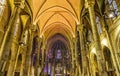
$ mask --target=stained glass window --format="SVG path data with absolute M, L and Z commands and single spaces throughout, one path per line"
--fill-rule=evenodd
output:
M 114 17 L 113 18 L 117 17 L 119 14 L 118 7 L 116 3 L 116 0 L 108 0 L 109 8 L 111 12 L 112 15 L 113 13 Z
M 5 0 L 0 0 L 0 16 L 2 14 L 4 6 L 5 6 Z
M 2 12 L 2 6 L 0 6 L 0 15 Z
M 4 4 L 5 0 L 0 0 L 0 3 L 3 4 Z
M 98 30 L 98 33 L 101 34 L 102 33 L 102 29 L 99 17 L 97 15 L 96 20 L 96 22 Z
M 61 52 L 61 50 L 57 50 L 57 54 L 56 58 L 59 59 L 63 58 L 62 57 Z

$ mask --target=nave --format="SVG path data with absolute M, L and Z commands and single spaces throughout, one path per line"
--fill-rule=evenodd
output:
M 0 0 L 0 76 L 120 76 L 120 0 Z

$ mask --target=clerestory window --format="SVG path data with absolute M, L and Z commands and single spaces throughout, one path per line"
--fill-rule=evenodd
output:
M 99 35 L 102 33 L 102 28 L 101 24 L 100 19 L 97 15 L 96 17 L 96 22 Z
M 108 9 L 109 14 L 109 18 L 110 17 L 114 19 L 120 14 L 118 8 L 116 1 L 117 0 L 108 0 L 109 10 Z
M 0 0 L 0 16 L 1 16 L 4 10 L 5 4 L 5 0 Z

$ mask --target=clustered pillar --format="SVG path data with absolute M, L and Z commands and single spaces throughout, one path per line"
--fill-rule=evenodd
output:
M 29 48 L 28 47 L 28 52 L 26 54 L 26 63 L 25 64 L 28 72 L 24 73 L 27 74 L 23 76 L 31 76 L 28 74 L 31 74 L 31 55 L 33 44 L 34 33 L 36 29 L 36 25 L 33 25 L 32 23 L 30 30 L 29 29 L 30 33 L 30 36 L 28 44 Z
M 2 67 L 3 64 L 7 61 L 9 57 L 9 53 L 12 52 L 11 55 L 10 65 L 8 71 L 9 76 L 13 76 L 14 75 L 13 72 L 15 71 L 15 67 L 16 55 L 18 47 L 18 41 L 19 37 L 20 33 L 19 35 L 20 31 L 17 29 L 20 28 L 19 21 L 19 15 L 21 11 L 24 7 L 22 7 L 24 3 L 22 2 L 18 2 L 20 3 L 15 2 L 14 4 L 15 4 L 14 10 L 12 14 L 11 19 L 9 22 L 8 27 L 5 33 L 2 44 L 1 43 L 0 54 L 0 66 Z
M 98 32 L 96 24 L 96 20 L 95 22 L 96 18 L 95 20 L 95 14 L 94 10 L 95 0 L 86 0 L 86 7 L 88 8 L 90 19 L 92 29 L 94 42 L 95 42 L 95 46 L 97 58 L 98 65 L 99 71 L 99 75 L 102 76 L 107 76 L 107 73 L 105 67 L 105 61 L 102 54 L 102 50 L 100 42 L 100 38 Z
M 78 39 L 76 38 L 74 39 L 75 51 L 75 76 L 78 76 L 79 72 L 78 74 L 79 70 L 78 58 L 78 51 L 77 47 L 78 49 L 77 44 Z
M 40 72 L 39 68 L 40 69 L 41 68 L 39 63 L 40 59 L 40 49 L 42 38 L 37 38 L 38 43 L 37 47 L 35 51 L 36 51 L 37 57 L 35 67 L 34 74 L 35 76 L 39 76 Z
M 4 27 L 3 29 L 2 25 L 0 25 L 0 46 L 4 35 Z M 1 22 L 1 18 L 0 20 Z
M 13 35 L 12 40 L 13 38 L 10 50 L 11 52 L 11 57 L 8 71 L 7 76 L 14 76 L 15 68 L 16 62 L 16 58 L 18 50 L 19 45 L 18 41 L 20 36 L 20 32 L 18 28 L 20 28 L 19 19 L 20 18 L 16 19 L 19 20 L 16 22 L 19 22 L 12 25 L 16 25 L 13 29 L 11 34 Z M 14 31 L 13 32 L 13 30 L 14 30 Z
M 22 61 L 20 71 L 20 76 L 26 76 L 26 74 L 28 70 L 27 68 L 29 67 L 26 67 L 26 54 L 28 51 L 27 46 L 28 48 L 27 44 L 28 46 L 28 42 L 29 38 L 28 40 L 29 34 L 28 29 L 24 31 L 22 35 L 21 41 L 18 52 L 18 56 L 19 55 L 21 51 L 22 55 Z M 28 63 L 27 65 L 29 65 Z M 17 56 L 17 58 L 18 58 L 18 57 Z
M 21 8 L 20 9 L 17 5 L 14 10 L 13 16 L 12 17 L 10 21 L 9 20 L 9 25 L 7 30 L 4 36 L 3 43 L 2 41 L 0 52 L 0 62 L 4 62 L 5 60 L 3 59 L 9 56 L 4 52 L 9 51 L 10 51 L 10 47 L 12 43 L 13 37 L 14 39 L 14 34 L 11 33 L 16 29 L 14 28 L 18 25 L 14 23 L 17 22 L 17 21 L 19 17 L 19 15 Z
M 74 60 L 75 59 L 74 56 L 74 49 L 72 41 L 71 43 L 71 57 L 72 61 L 71 65 L 72 63 L 72 68 L 70 74 L 73 75 L 74 75 L 75 71 L 75 67 Z
M 31 75 L 32 70 L 31 72 L 32 67 L 31 69 L 32 64 L 31 66 L 32 62 L 31 64 L 31 54 L 33 45 L 33 41 L 34 33 L 36 29 L 36 26 L 32 24 L 29 29 L 25 30 L 25 32 L 23 32 L 23 36 L 21 40 L 21 45 L 19 49 L 20 52 L 21 50 L 22 54 L 22 62 L 20 72 L 20 76 L 31 76 L 32 74 Z M 19 54 L 19 53 L 18 52 L 18 54 Z
M 82 64 L 82 76 L 88 76 L 88 72 L 87 71 L 88 67 L 87 63 L 88 64 L 87 58 L 87 54 L 85 48 L 85 43 L 84 38 L 85 40 L 83 32 L 84 33 L 85 32 L 84 29 L 83 25 L 78 25 L 77 30 L 78 28 L 80 38 L 80 42 L 81 50 Z
M 16 67 L 17 66 L 18 58 L 18 57 L 21 53 L 22 58 L 22 62 L 20 70 L 20 76 L 30 76 L 31 72 L 31 56 L 32 48 L 34 33 L 36 29 L 36 25 L 31 24 L 26 30 L 22 32 L 21 42 L 18 40 L 20 40 L 21 32 L 20 15 L 19 17 L 20 13 L 24 7 L 24 2 L 23 0 L 20 2 L 16 2 L 16 0 L 14 4 L 15 4 L 14 10 L 8 25 L 7 31 L 5 33 L 2 44 L 1 43 L 0 54 L 0 66 L 2 69 L 2 65 L 3 65 L 8 61 L 9 57 L 10 57 L 10 62 L 7 73 L 7 76 L 14 76 Z M 5 76 L 1 73 L 5 71 L 1 70 L 0 71 L 0 76 Z M 9 55 L 11 51 L 11 57 Z

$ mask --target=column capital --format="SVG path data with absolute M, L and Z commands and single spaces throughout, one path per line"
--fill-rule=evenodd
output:
M 83 29 L 84 29 L 82 24 L 77 26 L 77 31 L 83 31 Z
M 85 7 L 87 8 L 91 6 L 94 6 L 95 4 L 95 0 L 85 0 Z
M 22 9 L 24 9 L 25 5 L 25 0 L 14 0 L 15 7 L 16 6 L 17 6 L 21 8 Z
M 78 38 L 76 37 L 74 38 L 73 39 L 73 43 L 76 43 L 78 40 Z
M 71 52 L 73 50 L 73 46 L 71 46 L 70 50 L 71 48 Z
M 36 31 L 37 27 L 36 25 L 32 24 L 30 26 L 30 30 L 32 31 Z

